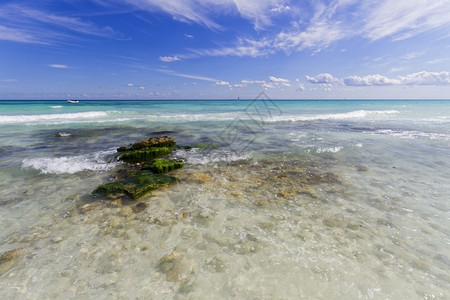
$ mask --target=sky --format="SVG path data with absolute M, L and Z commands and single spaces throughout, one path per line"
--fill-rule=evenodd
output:
M 273 99 L 450 99 L 450 0 L 221 0 L 0 0 L 0 99 L 238 99 L 253 99 L 262 91 Z

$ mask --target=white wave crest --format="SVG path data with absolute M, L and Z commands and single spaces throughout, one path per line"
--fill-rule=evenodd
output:
M 250 158 L 251 154 L 249 153 L 238 154 L 234 152 L 228 150 L 222 149 L 213 149 L 215 150 L 207 149 L 203 149 L 196 148 L 188 150 L 178 150 L 174 152 L 173 158 L 178 159 L 184 159 L 187 163 L 197 165 L 202 165 L 207 164 L 213 162 L 229 162 L 243 160 Z
M 81 121 L 90 119 L 94 119 L 103 118 L 107 116 L 107 111 L 93 111 L 91 112 L 65 113 L 61 114 L 52 114 L 30 115 L 0 115 L 0 124 L 42 124 L 40 123 L 49 124 L 47 123 L 54 124 L 73 122 Z
M 425 132 L 418 131 L 412 130 L 402 130 L 384 129 L 380 129 L 375 132 L 375 134 L 382 134 L 407 139 L 414 139 L 423 138 L 433 140 L 446 141 L 450 141 L 450 135 L 441 133 Z
M 73 174 L 79 172 L 90 170 L 95 171 L 105 171 L 114 168 L 118 163 L 116 162 L 110 163 L 105 160 L 110 155 L 114 154 L 117 151 L 115 150 L 102 151 L 84 155 L 59 157 L 55 158 L 54 157 L 38 158 L 24 159 L 22 162 L 22 168 L 32 168 L 40 171 L 41 174 Z
M 375 111 L 363 110 L 356 110 L 358 111 L 353 111 L 345 113 L 325 114 L 298 115 L 283 115 L 274 117 L 270 119 L 264 120 L 268 122 L 291 121 L 309 121 L 332 120 L 357 119 L 365 118 L 373 116 L 386 115 L 398 114 L 400 111 L 392 110 Z
M 253 120 L 259 122 L 263 121 L 268 123 L 277 122 L 284 122 L 289 121 L 293 122 L 298 121 L 308 121 L 333 120 L 350 119 L 365 118 L 373 116 L 391 115 L 399 113 L 399 111 L 393 110 L 374 111 L 366 110 L 358 110 L 344 113 L 322 114 L 293 114 L 289 112 L 283 113 L 278 116 L 273 116 L 269 114 L 264 114 L 264 110 L 259 113 L 261 114 L 251 113 L 247 113 L 244 111 L 220 113 L 186 114 L 188 113 L 178 114 L 160 115 L 156 116 L 152 115 L 148 117 L 151 119 L 160 120 L 181 121 L 229 121 L 237 119 L 246 120 Z
M 325 152 L 332 153 L 336 153 L 342 150 L 344 148 L 341 146 L 338 146 L 334 147 L 329 147 L 317 148 L 316 151 L 318 153 L 327 153 Z

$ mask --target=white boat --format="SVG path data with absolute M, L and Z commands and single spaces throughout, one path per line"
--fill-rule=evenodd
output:
M 70 99 L 66 101 L 69 103 L 79 103 L 79 101 L 77 100 L 72 100 Z

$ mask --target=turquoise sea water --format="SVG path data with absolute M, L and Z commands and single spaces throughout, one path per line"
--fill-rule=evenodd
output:
M 450 222 L 449 207 L 450 173 L 450 101 L 274 101 L 264 97 L 256 101 L 81 101 L 77 105 L 63 101 L 0 101 L 0 255 L 0 298 L 5 299 L 174 299 L 445 299 L 450 297 Z M 220 148 L 202 150 L 178 150 L 174 156 L 185 161 L 185 167 L 173 173 L 181 180 L 177 185 L 156 192 L 140 200 L 150 205 L 143 211 L 134 213 L 126 203 L 119 206 L 97 199 L 90 194 L 99 184 L 107 182 L 121 164 L 112 159 L 116 148 L 153 136 L 170 135 L 182 146 L 216 142 Z

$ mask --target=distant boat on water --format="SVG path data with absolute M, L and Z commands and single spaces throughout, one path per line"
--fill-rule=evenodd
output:
M 70 99 L 66 101 L 69 103 L 79 103 L 79 100 L 72 100 Z

